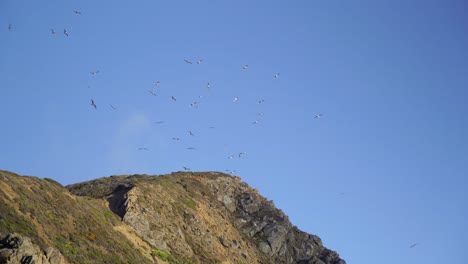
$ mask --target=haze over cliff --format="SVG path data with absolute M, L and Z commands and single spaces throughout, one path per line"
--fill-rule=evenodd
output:
M 285 214 L 238 177 L 216 172 L 179 172 L 161 176 L 135 175 L 111 176 L 64 187 L 52 179 L 23 176 L 0 170 L 0 263 L 237 263 L 292 263 L 315 264 L 346 264 L 337 253 L 324 247 L 319 237 L 303 232 L 293 225 Z

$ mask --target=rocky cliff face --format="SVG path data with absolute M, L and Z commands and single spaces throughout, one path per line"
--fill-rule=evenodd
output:
M 51 252 L 50 246 L 63 254 L 61 261 L 76 263 L 231 263 L 276 263 L 345 264 L 344 260 L 340 259 L 337 253 L 324 247 L 319 237 L 302 232 L 290 223 L 287 216 L 269 201 L 237 177 L 215 172 L 199 173 L 186 173 L 180 172 L 164 176 L 135 175 L 131 176 L 113 176 L 68 186 L 61 189 L 61 194 L 75 200 L 84 202 L 82 207 L 72 207 L 67 211 L 82 210 L 91 210 L 90 214 L 99 214 L 87 206 L 99 210 L 101 215 L 115 216 L 115 219 L 100 218 L 103 223 L 96 227 L 97 222 L 85 222 L 75 225 L 81 230 L 69 230 L 70 234 L 62 243 L 44 238 L 37 233 L 32 232 L 33 240 L 38 240 L 39 245 L 34 252 L 37 259 L 52 259 L 46 252 Z M 129 249 L 111 262 L 106 260 L 106 254 L 113 252 L 105 247 Z M 7 175 L 2 173 L 0 179 L 8 178 L 16 180 L 20 178 L 35 182 L 50 183 L 36 178 Z M 19 230 L 2 229 L 0 224 L 0 235 Z M 9 244 L 0 241 L 0 248 L 14 248 Z M 96 244 L 98 236 L 101 242 L 111 240 L 112 246 L 108 244 Z M 95 255 L 103 255 L 101 262 L 96 262 Z M 72 247 L 76 250 L 71 253 L 63 243 Z M 96 254 L 95 246 L 100 250 L 101 254 Z M 20 263 L 16 257 L 13 262 L 4 263 Z M 6 220 L 0 215 L 0 223 Z M 43 263 L 66 263 L 48 261 Z M 0 249 L 0 264 L 3 255 Z M 75 233 L 85 234 L 78 237 Z M 82 256 L 78 261 L 77 255 Z

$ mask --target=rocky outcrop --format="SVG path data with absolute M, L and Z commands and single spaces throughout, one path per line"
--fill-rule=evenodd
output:
M 30 237 L 22 236 L 16 233 L 11 233 L 0 239 L 0 263 L 9 264 L 64 264 L 68 263 L 60 252 L 60 251 L 49 246 L 46 250 L 42 251 L 39 246 L 32 243 Z
M 276 208 L 273 202 L 265 198 L 238 177 L 216 172 L 179 172 L 161 176 L 135 175 L 113 176 L 63 187 L 53 180 L 22 176 L 0 170 L 0 263 L 95 263 L 114 264 L 118 263 L 227 264 L 346 264 L 336 253 L 324 247 L 318 236 L 303 232 L 293 225 L 282 211 Z
M 208 181 L 208 185 L 219 201 L 223 203 L 226 209 L 232 213 L 233 219 L 236 227 L 244 234 L 251 238 L 255 243 L 259 251 L 268 256 L 272 263 L 285 263 L 290 264 L 294 263 L 321 264 L 345 264 L 344 260 L 340 259 L 337 253 L 327 249 L 323 246 L 320 238 L 314 235 L 307 234 L 291 224 L 287 216 L 280 210 L 275 207 L 273 203 L 262 196 L 246 184 L 241 181 L 240 177 L 220 177 L 213 180 Z

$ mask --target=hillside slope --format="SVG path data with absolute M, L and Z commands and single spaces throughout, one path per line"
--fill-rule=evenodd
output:
M 26 259 L 35 259 L 37 263 L 224 263 L 299 263 L 322 264 L 345 264 L 334 251 L 324 248 L 319 238 L 301 231 L 291 224 L 286 215 L 239 178 L 216 172 L 197 173 L 181 172 L 163 176 L 131 175 L 107 177 L 64 187 L 50 179 L 21 176 L 0 170 L 0 251 L 0 263 L 20 263 Z

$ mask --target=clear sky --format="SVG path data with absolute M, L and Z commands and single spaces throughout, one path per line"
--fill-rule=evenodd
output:
M 467 231 L 468 215 L 468 4 L 463 0 L 324 1 L 320 0 L 264 1 L 241 0 L 235 1 L 176 1 L 144 0 L 132 1 L 50 0 L 44 1 L 0 0 L 0 168 L 21 174 L 54 178 L 64 185 L 116 174 L 164 174 L 189 168 L 194 171 L 233 171 L 281 208 L 299 228 L 322 238 L 325 246 L 337 251 L 349 264 L 415 264 L 468 263 Z

